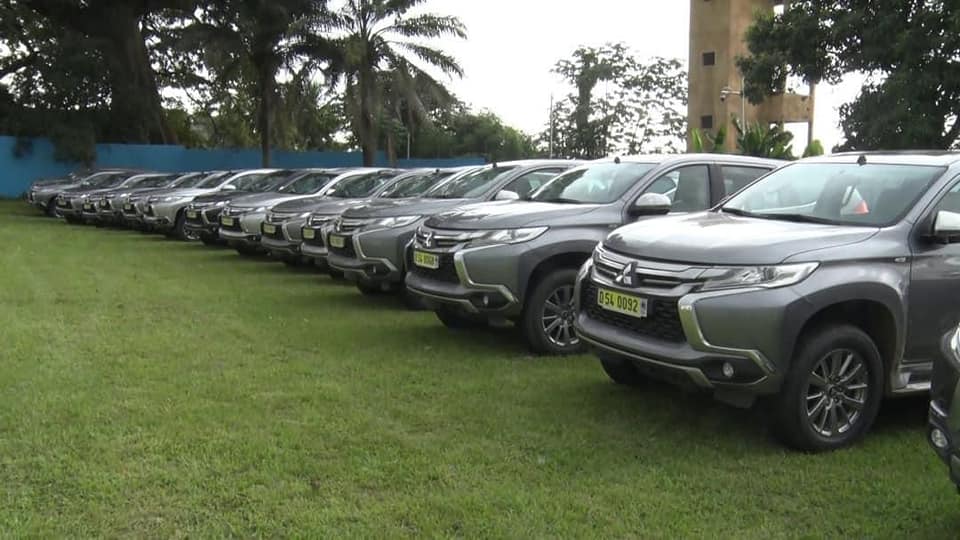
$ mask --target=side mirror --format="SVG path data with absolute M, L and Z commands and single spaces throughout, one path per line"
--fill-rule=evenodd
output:
M 223 191 L 236 191 L 237 187 L 236 186 L 231 184 L 226 184 L 228 185 L 224 185 L 221 189 Z
M 960 213 L 941 210 L 935 216 L 933 227 L 933 237 L 938 240 L 944 243 L 950 243 L 960 240 Z
M 495 200 L 520 200 L 520 197 L 518 193 L 508 190 L 502 190 L 495 195 Z
M 665 195 L 657 193 L 646 193 L 639 198 L 629 209 L 629 214 L 633 216 L 645 216 L 664 215 L 670 212 L 672 205 L 671 200 Z

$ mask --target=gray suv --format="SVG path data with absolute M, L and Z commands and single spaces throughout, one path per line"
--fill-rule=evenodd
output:
M 577 163 L 564 160 L 525 160 L 490 165 L 467 170 L 452 177 L 418 198 L 379 200 L 347 210 L 331 225 L 321 231 L 317 229 L 307 243 L 315 245 L 320 249 L 329 249 L 328 264 L 355 281 L 362 292 L 403 290 L 404 277 L 410 266 L 405 259 L 405 252 L 417 228 L 432 215 L 474 202 L 525 197 L 557 175 Z
M 532 351 L 543 354 L 566 354 L 580 351 L 580 341 L 573 330 L 574 305 L 573 290 L 577 270 L 590 256 L 594 248 L 612 229 L 646 216 L 664 213 L 672 203 L 673 212 L 703 211 L 720 201 L 723 197 L 784 163 L 776 160 L 719 155 L 637 156 L 596 161 L 568 170 L 533 193 L 528 201 L 504 201 L 467 205 L 432 217 L 418 230 L 410 255 L 406 283 L 409 290 L 434 307 L 439 319 L 449 327 L 461 327 L 476 323 L 512 321 L 520 327 Z M 649 194 L 656 194 L 651 205 Z
M 942 355 L 935 361 L 933 374 L 929 412 L 928 440 L 938 455 L 946 464 L 953 482 L 960 490 L 960 328 L 950 332 L 942 341 Z
M 884 396 L 928 392 L 932 361 L 939 354 L 941 337 L 960 319 L 960 280 L 956 271 L 960 253 L 960 153 L 860 153 L 808 159 L 784 167 L 760 179 L 711 211 L 634 223 L 611 232 L 578 273 L 576 330 L 581 339 L 594 346 L 605 372 L 617 383 L 635 384 L 650 376 L 712 392 L 717 399 L 747 407 L 759 397 L 767 398 L 774 433 L 788 446 L 809 451 L 829 450 L 851 444 L 868 432 Z

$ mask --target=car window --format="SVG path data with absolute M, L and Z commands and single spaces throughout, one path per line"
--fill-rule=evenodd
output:
M 625 163 L 603 162 L 575 168 L 556 176 L 531 196 L 532 200 L 544 202 L 556 202 L 590 204 L 607 204 L 619 199 L 654 167 L 652 163 Z
M 885 226 L 900 220 L 933 181 L 945 171 L 942 167 L 912 165 L 839 163 L 797 163 L 775 171 L 748 187 L 730 200 L 721 209 L 765 218 L 807 221 L 812 220 L 854 225 Z
M 671 212 L 691 212 L 705 210 L 711 206 L 710 195 L 709 170 L 706 165 L 690 165 L 673 170 L 658 177 L 650 187 L 656 187 L 659 191 L 654 192 L 662 193 L 670 197 L 672 202 Z M 652 192 L 648 188 L 647 192 Z
M 337 176 L 332 174 L 316 172 L 314 173 L 308 173 L 288 184 L 273 188 L 279 192 L 297 195 L 305 195 L 318 193 L 323 188 L 329 184 Z
M 936 206 L 936 212 L 945 211 L 960 214 L 960 182 L 952 188 L 947 193 Z
M 503 190 L 514 192 L 522 199 L 526 199 L 534 192 L 565 170 L 564 168 L 550 168 L 531 172 L 523 175 L 513 180 L 504 187 Z
M 417 196 L 424 193 L 445 179 L 451 176 L 453 172 L 445 171 L 437 171 L 412 175 L 397 182 L 392 186 L 383 192 L 379 197 L 386 198 L 408 198 Z
M 193 188 L 206 178 L 203 174 L 197 173 L 182 176 L 175 181 L 170 187 L 183 188 Z
M 739 191 L 761 176 L 769 172 L 769 169 L 754 167 L 749 167 L 726 165 L 721 165 L 721 169 L 724 183 L 724 193 L 730 195 Z
M 226 172 L 221 172 L 219 173 L 214 173 L 210 175 L 205 178 L 195 186 L 200 189 L 204 189 L 215 188 L 219 187 L 230 173 Z
M 144 178 L 135 184 L 137 188 L 142 188 L 161 187 L 169 184 L 174 177 L 169 175 L 164 176 L 156 176 Z
M 453 179 L 438 186 L 425 194 L 425 197 L 446 199 L 469 198 L 476 198 L 480 197 L 499 181 L 503 176 L 516 168 L 515 166 L 495 166 L 479 169 Z
M 386 172 L 382 171 L 380 172 L 370 173 L 341 180 L 326 193 L 327 196 L 338 198 L 356 198 L 367 197 L 373 194 L 385 184 L 397 176 L 398 172 L 392 171 Z

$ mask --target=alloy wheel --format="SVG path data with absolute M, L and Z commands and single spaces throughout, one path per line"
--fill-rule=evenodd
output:
M 859 420 L 869 398 L 869 376 L 867 365 L 860 354 L 850 349 L 837 349 L 828 353 L 815 363 L 809 375 L 804 405 L 808 421 L 812 429 L 822 437 L 831 438 L 842 435 L 850 430 Z
M 547 338 L 555 345 L 562 347 L 571 347 L 579 344 L 579 339 L 575 334 L 573 326 L 575 317 L 574 298 L 574 285 L 564 285 L 556 289 L 548 296 L 541 313 L 541 326 Z

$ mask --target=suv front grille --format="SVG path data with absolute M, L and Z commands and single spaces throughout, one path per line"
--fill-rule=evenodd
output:
M 366 219 L 357 219 L 340 217 L 337 222 L 336 229 L 337 232 L 347 233 L 352 232 L 368 224 L 372 220 Z
M 456 271 L 453 254 L 449 253 L 438 253 L 439 259 L 439 265 L 437 269 L 425 268 L 414 264 L 413 259 L 413 250 L 407 250 L 407 258 L 406 260 L 407 270 L 412 273 L 426 278 L 448 283 L 460 283 L 459 277 Z
M 421 228 L 416 231 L 415 236 L 416 243 L 422 246 L 430 248 L 435 248 L 448 249 L 468 242 L 483 235 L 484 231 L 475 231 L 457 232 L 424 228 Z
M 643 318 L 632 317 L 607 310 L 597 304 L 598 287 L 594 284 L 586 282 L 581 292 L 581 308 L 591 319 L 641 335 L 673 342 L 684 342 L 686 338 L 680 322 L 678 305 L 676 300 L 666 300 L 648 297 L 647 316 Z

